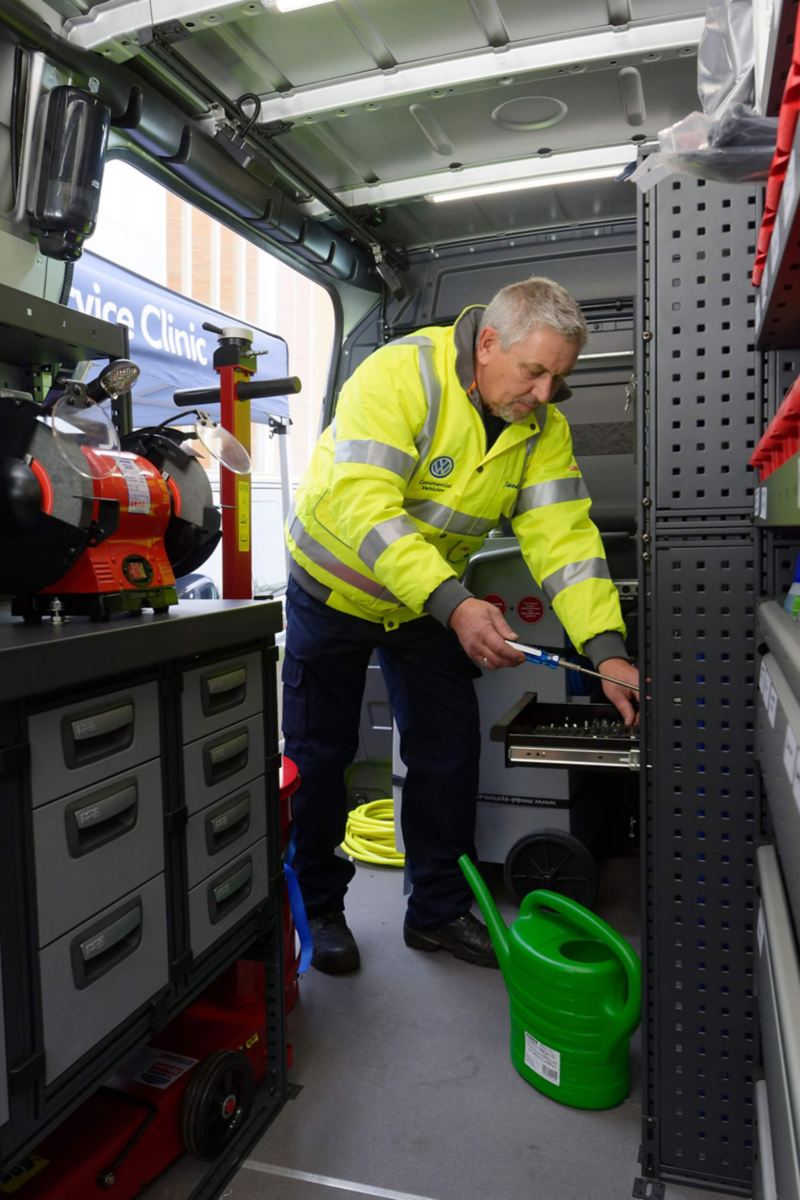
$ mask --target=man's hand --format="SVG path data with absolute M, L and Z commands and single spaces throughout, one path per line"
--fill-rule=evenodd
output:
M 493 670 L 502 667 L 518 666 L 525 661 L 524 655 L 508 646 L 505 639 L 516 639 L 516 633 L 507 623 L 497 607 L 490 603 L 474 598 L 466 599 L 456 607 L 450 617 L 449 626 L 456 634 L 462 647 L 480 668 Z
M 638 705 L 640 694 L 624 684 L 639 685 L 640 680 L 638 669 L 626 660 L 618 658 L 604 659 L 597 669 L 603 674 L 611 676 L 622 681 L 622 685 L 603 681 L 602 685 L 605 696 L 618 710 L 626 726 L 639 725 L 639 712 L 634 707 L 634 703 Z

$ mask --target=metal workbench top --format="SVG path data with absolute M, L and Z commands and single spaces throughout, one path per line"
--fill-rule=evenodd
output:
M 274 635 L 283 627 L 280 601 L 219 600 L 215 601 L 184 601 L 165 614 L 143 613 L 137 617 L 122 616 L 100 623 L 76 616 L 54 626 L 46 617 L 39 625 L 26 625 L 21 618 L 12 617 L 8 606 L 0 607 L 0 703 L 29 698 L 74 685 L 109 678 L 124 672 L 152 667 L 168 659 L 190 658 L 193 654 L 213 652 Z

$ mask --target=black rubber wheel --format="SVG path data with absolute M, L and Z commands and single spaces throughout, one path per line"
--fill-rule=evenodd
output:
M 255 1085 L 252 1068 L 244 1054 L 236 1051 L 221 1050 L 212 1054 L 194 1069 L 183 1100 L 181 1121 L 184 1144 L 188 1152 L 198 1158 L 209 1161 L 218 1157 L 247 1119 L 252 1107 Z
M 522 837 L 509 850 L 504 863 L 504 879 L 507 890 L 519 904 L 527 894 L 535 890 L 544 889 L 564 895 L 591 909 L 595 903 L 597 886 L 597 872 L 594 858 L 584 843 L 568 833 L 555 829 L 545 829 Z

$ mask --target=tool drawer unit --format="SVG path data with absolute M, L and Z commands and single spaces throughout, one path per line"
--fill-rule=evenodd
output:
M 278 767 L 275 634 L 282 623 L 279 603 L 188 602 L 166 615 L 148 614 L 98 625 L 79 618 L 60 625 L 26 626 L 0 609 L 0 954 L 0 1175 L 101 1083 L 129 1052 L 170 1019 L 238 956 L 271 946 L 267 977 L 280 972 L 278 900 Z M 283 1017 L 273 1027 L 275 1060 L 283 1062 Z
M 759 1015 L 763 1053 L 763 1078 L 755 1084 L 759 1119 L 758 1196 L 783 1200 L 800 1200 L 800 954 L 796 932 L 800 929 L 800 667 L 800 625 L 771 600 L 760 607 L 758 618 L 760 661 L 757 712 L 757 752 L 763 782 L 769 843 L 761 846 L 757 854 L 760 900 L 757 927 L 757 968 Z
M 194 959 L 210 948 L 255 905 L 264 900 L 268 892 L 268 864 L 266 842 L 265 756 L 262 672 L 260 654 L 254 653 L 193 669 L 183 674 L 181 700 L 185 807 L 187 812 L 186 845 L 190 951 Z M 274 756 L 278 746 L 270 745 L 267 750 Z

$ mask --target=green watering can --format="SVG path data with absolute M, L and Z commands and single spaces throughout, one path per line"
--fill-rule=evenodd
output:
M 508 929 L 475 866 L 465 854 L 458 862 L 484 914 L 508 992 L 511 1024 L 510 1049 L 513 1064 L 521 1076 L 541 1093 L 566 1105 L 584 1109 L 607 1109 L 624 1101 L 630 1088 L 629 1037 L 639 1023 L 641 1003 L 641 965 L 637 953 L 608 924 L 579 904 L 559 894 L 541 889 L 524 896 L 518 917 Z

